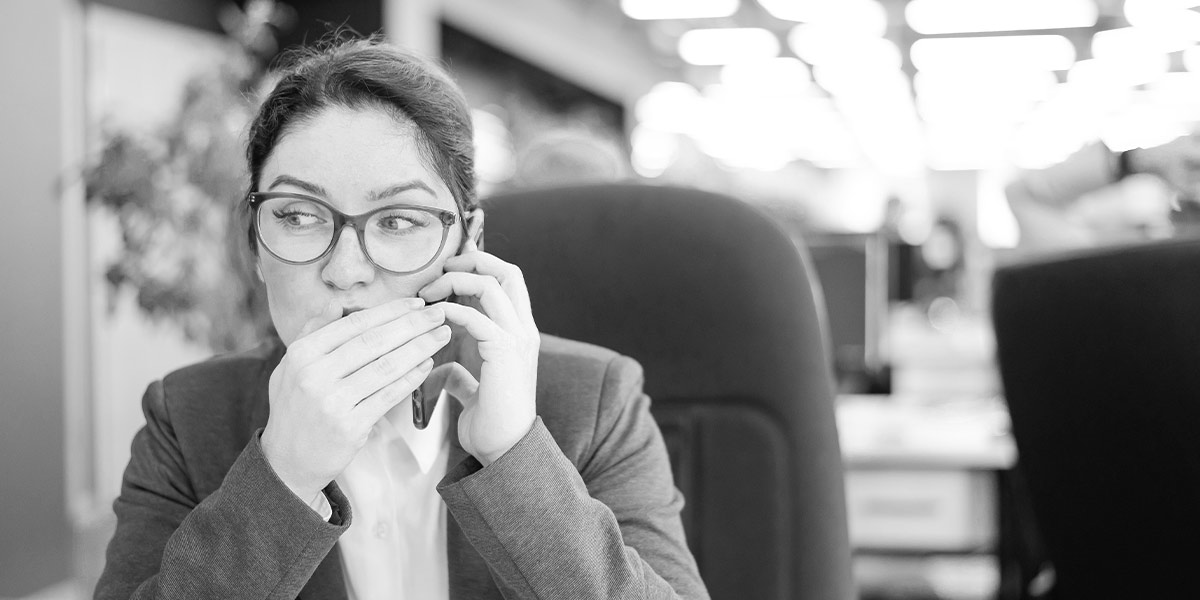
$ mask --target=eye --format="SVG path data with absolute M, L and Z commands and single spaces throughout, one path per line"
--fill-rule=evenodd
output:
M 422 230 L 429 227 L 432 220 L 431 216 L 419 210 L 407 209 L 394 209 L 381 212 L 373 219 L 376 227 L 385 233 L 393 235 L 403 235 Z
M 302 204 L 293 204 L 271 210 L 272 214 L 278 223 L 285 227 L 295 229 L 304 229 L 320 225 L 326 222 L 323 212 Z

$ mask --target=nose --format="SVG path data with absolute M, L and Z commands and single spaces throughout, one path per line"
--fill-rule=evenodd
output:
M 347 290 L 361 284 L 365 285 L 370 283 L 375 277 L 376 269 L 367 258 L 355 230 L 349 226 L 341 228 L 333 249 L 322 270 L 322 277 L 329 286 L 342 290 Z

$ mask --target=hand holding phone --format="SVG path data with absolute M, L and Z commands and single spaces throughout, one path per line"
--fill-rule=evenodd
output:
M 430 375 L 431 383 L 442 383 L 447 393 L 462 402 L 464 409 L 458 420 L 459 439 L 465 449 L 486 465 L 500 457 L 528 433 L 536 417 L 535 395 L 540 336 L 532 316 L 527 288 L 519 268 L 478 249 L 473 239 L 465 245 L 464 252 L 446 261 L 444 274 L 421 290 L 418 295 L 432 304 L 457 296 L 462 302 L 442 302 L 439 306 L 445 313 L 447 322 L 460 326 L 472 341 L 479 358 L 478 377 L 461 364 L 453 363 Z M 423 421 L 428 422 L 428 398 L 422 398 Z

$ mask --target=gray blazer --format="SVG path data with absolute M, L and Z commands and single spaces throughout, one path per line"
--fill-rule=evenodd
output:
M 674 486 L 666 449 L 641 388 L 642 370 L 634 360 L 594 346 L 543 335 L 537 387 L 537 421 L 527 436 L 487 469 L 462 449 L 452 425 L 450 468 L 437 488 L 448 508 L 447 531 L 450 597 L 456 600 L 483 598 L 708 598 L 679 520 L 684 499 Z M 135 436 L 120 495 L 114 504 L 118 523 L 94 597 L 101 599 L 147 598 L 344 599 L 347 595 L 336 541 L 352 520 L 352 507 L 334 482 L 325 490 L 335 514 L 325 522 L 278 479 L 262 454 L 259 437 L 268 417 L 268 378 L 284 352 L 277 341 L 245 353 L 223 356 L 176 371 L 149 387 L 142 401 L 147 424 Z M 437 407 L 457 413 L 456 401 Z

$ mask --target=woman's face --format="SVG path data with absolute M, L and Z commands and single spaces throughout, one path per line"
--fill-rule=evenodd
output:
M 459 211 L 447 185 L 425 163 L 418 153 L 416 125 L 399 121 L 382 110 L 330 107 L 294 127 L 281 137 L 264 165 L 258 191 L 296 192 L 322 199 L 347 215 L 357 215 L 388 204 L 407 204 Z M 334 249 L 318 262 L 302 265 L 285 264 L 260 247 L 257 264 L 267 289 L 271 317 L 284 343 L 291 345 L 306 322 L 321 314 L 332 301 L 345 311 L 372 307 L 394 299 L 415 296 L 420 289 L 442 274 L 442 264 L 460 248 L 463 230 L 457 224 L 451 227 L 442 251 L 431 265 L 415 274 L 397 275 L 377 269 L 365 256 L 352 226 L 340 230 Z

